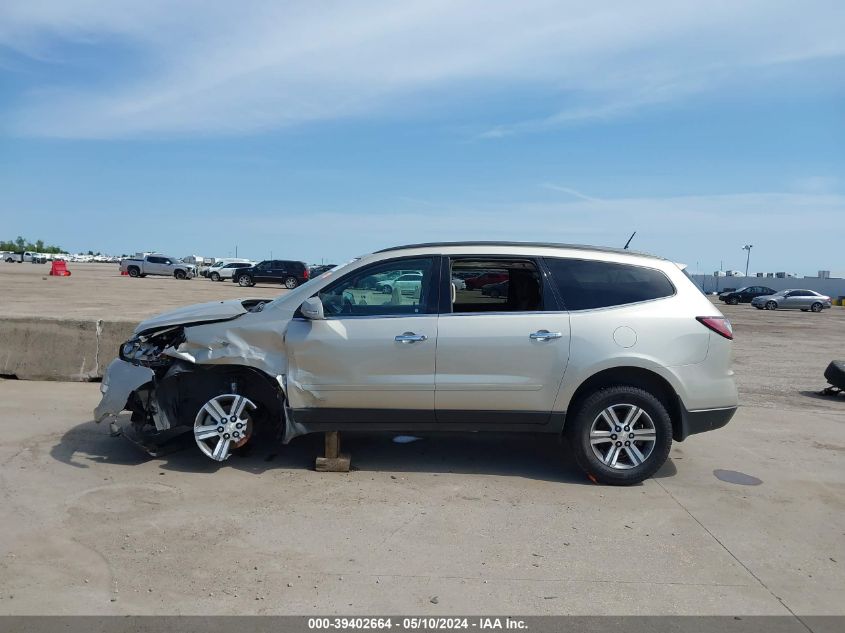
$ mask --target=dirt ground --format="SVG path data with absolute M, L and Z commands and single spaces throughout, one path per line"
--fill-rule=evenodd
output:
M 744 305 L 723 308 L 736 327 L 735 364 L 742 407 L 728 427 L 674 445 L 669 462 L 654 478 L 635 488 L 597 487 L 584 478 L 555 438 L 488 436 L 429 436 L 409 444 L 395 444 L 389 436 L 343 436 L 356 470 L 343 475 L 313 471 L 322 437 L 306 436 L 285 447 L 270 443 L 220 465 L 205 459 L 193 446 L 153 460 L 90 419 L 99 397 L 97 384 L 0 381 L 3 433 L 0 437 L 0 614 L 459 614 L 768 614 L 792 616 L 845 613 L 845 397 L 827 399 L 815 394 L 824 384 L 822 371 L 831 358 L 845 358 L 845 310 L 838 307 L 820 314 L 758 311 Z M 244 294 L 232 283 L 120 278 L 109 265 L 70 278 L 75 286 L 0 264 L 2 310 L 114 310 L 136 319 L 184 303 Z M 31 290 L 46 282 L 61 290 L 41 298 Z M 78 301 L 94 289 L 98 298 L 90 306 Z M 253 288 L 275 297 L 278 288 Z
M 271 284 L 258 284 L 251 288 L 242 288 L 229 280 L 214 282 L 202 277 L 182 281 L 167 277 L 132 278 L 120 275 L 118 264 L 68 263 L 71 277 L 49 277 L 50 264 L 12 263 L 0 262 L 0 316 L 40 316 L 103 319 L 126 319 L 138 321 L 161 312 L 190 304 L 216 300 L 252 297 L 272 299 L 287 291 L 280 286 Z

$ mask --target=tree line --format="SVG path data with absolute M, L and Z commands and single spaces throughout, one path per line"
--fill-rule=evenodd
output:
M 0 251 L 12 251 L 17 252 L 28 251 L 32 251 L 40 253 L 48 253 L 55 254 L 64 252 L 62 248 L 58 246 L 45 244 L 43 240 L 36 240 L 34 244 L 22 236 L 18 236 L 15 240 L 7 241 L 0 240 Z

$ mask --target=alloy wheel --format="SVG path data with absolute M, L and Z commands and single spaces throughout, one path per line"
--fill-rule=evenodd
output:
M 822 304 L 817 302 L 812 304 L 811 309 L 812 311 L 817 313 L 822 311 Z
M 243 446 L 251 437 L 254 425 L 250 412 L 256 409 L 256 405 L 244 396 L 236 394 L 223 394 L 211 399 L 201 407 L 195 419 L 194 432 L 195 440 L 199 448 L 207 457 L 220 462 L 225 461 L 230 455 L 232 450 Z
M 618 470 L 628 470 L 643 464 L 652 454 L 656 441 L 656 428 L 650 415 L 639 406 L 625 403 L 612 405 L 601 411 L 594 420 L 590 429 L 590 442 L 594 455 L 607 467 Z
M 293 277 L 288 277 L 287 279 L 286 277 L 284 284 L 287 289 L 292 289 L 296 288 L 298 284 L 297 280 Z

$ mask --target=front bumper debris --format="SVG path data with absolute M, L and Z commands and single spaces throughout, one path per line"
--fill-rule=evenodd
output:
M 154 372 L 149 368 L 131 364 L 120 359 L 114 359 L 106 371 L 100 388 L 102 395 L 101 401 L 94 411 L 94 421 L 99 423 L 108 416 L 120 414 L 126 407 L 127 402 L 132 392 L 154 379 Z

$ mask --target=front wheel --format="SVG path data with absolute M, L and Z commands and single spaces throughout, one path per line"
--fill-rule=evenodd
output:
M 244 287 L 248 287 L 254 285 L 251 278 L 247 275 L 241 275 L 238 279 L 239 286 Z
M 768 301 L 765 305 L 766 309 L 769 310 L 776 310 L 777 308 L 777 303 L 773 301 Z
M 213 281 L 220 281 L 220 277 L 219 273 L 215 272 L 210 275 L 210 279 Z
M 182 270 L 176 270 L 174 273 L 174 277 L 179 280 L 183 280 L 186 279 L 186 272 Z
M 812 312 L 817 313 L 821 312 L 823 308 L 822 304 L 818 302 L 816 302 L 812 304 L 811 308 Z
M 288 277 L 284 279 L 284 286 L 288 289 L 293 289 L 297 287 L 298 286 L 298 282 L 296 278 L 291 276 Z
M 600 389 L 587 397 L 578 407 L 572 419 L 566 421 L 565 432 L 578 464 L 590 478 L 598 482 L 613 485 L 633 485 L 651 477 L 664 463 L 668 457 L 672 441 L 672 425 L 669 415 L 660 400 L 650 393 L 640 388 L 622 385 Z
M 727 301 L 728 304 L 731 305 L 737 305 L 739 301 L 737 297 L 729 297 Z

